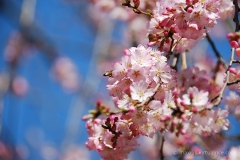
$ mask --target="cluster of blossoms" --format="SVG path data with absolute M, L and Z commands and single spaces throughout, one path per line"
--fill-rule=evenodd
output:
M 180 53 L 190 49 L 196 44 L 198 40 L 202 39 L 207 33 L 207 28 L 212 28 L 216 24 L 216 20 L 220 18 L 220 19 L 224 20 L 227 16 L 232 14 L 234 10 L 234 6 L 231 0 L 167 0 L 157 0 L 157 8 L 154 12 L 154 16 L 150 21 L 148 25 L 149 31 L 149 45 L 157 45 L 160 50 L 168 52 L 175 46 L 175 51 Z
M 118 159 L 123 159 L 139 144 L 135 141 L 140 135 L 144 136 L 153 137 L 156 132 L 163 132 L 167 131 L 175 133 L 177 135 L 183 135 L 187 133 L 196 133 L 203 136 L 210 135 L 220 132 L 222 129 L 227 130 L 230 122 L 226 119 L 228 114 L 228 110 L 212 110 L 211 98 L 217 95 L 219 90 L 210 87 L 211 83 L 210 79 L 206 73 L 197 68 L 187 69 L 178 74 L 166 63 L 167 59 L 162 52 L 140 45 L 137 48 L 133 47 L 125 51 L 125 55 L 120 62 L 114 63 L 113 70 L 105 74 L 109 76 L 109 84 L 107 85 L 110 95 L 113 99 L 117 108 L 122 112 L 116 113 L 111 113 L 107 107 L 98 107 L 102 104 L 98 104 L 97 111 L 93 112 L 87 124 L 88 132 L 90 136 L 86 144 L 89 149 L 98 151 L 103 159 L 112 159 L 112 156 Z M 99 117 L 101 114 L 105 114 L 105 116 Z
M 179 151 L 188 151 L 196 153 L 201 153 L 201 148 L 196 145 L 199 135 L 206 145 L 211 148 L 222 146 L 223 138 L 220 137 L 219 144 L 212 146 L 212 137 L 217 135 L 222 130 L 227 130 L 230 124 L 226 118 L 229 112 L 239 118 L 240 112 L 240 107 L 239 96 L 234 92 L 230 92 L 230 94 L 225 100 L 225 109 L 215 109 L 212 107 L 220 105 L 226 87 L 239 92 L 240 72 L 237 68 L 233 68 L 233 63 L 240 63 L 239 61 L 234 59 L 234 48 L 238 57 L 240 54 L 239 32 L 227 34 L 227 36 L 233 49 L 232 55 L 228 68 L 222 58 L 208 38 L 218 58 L 217 66 L 208 65 L 204 64 L 200 64 L 201 69 L 195 66 L 191 68 L 183 67 L 182 61 L 182 70 L 176 73 L 177 63 L 171 67 L 166 63 L 173 53 L 183 58 L 185 52 L 193 48 L 197 42 L 206 36 L 209 28 L 213 28 L 217 22 L 218 19 L 223 20 L 229 16 L 233 16 L 234 8 L 236 9 L 235 17 L 239 8 L 236 1 L 230 0 L 157 0 L 153 1 L 139 0 L 115 0 L 110 2 L 109 0 L 101 0 L 99 1 L 91 0 L 100 10 L 115 13 L 115 17 L 126 17 L 121 19 L 127 20 L 130 24 L 138 17 L 132 12 L 147 15 L 149 19 L 140 19 L 139 23 L 134 23 L 133 28 L 137 26 L 136 33 L 142 30 L 141 34 L 128 34 L 133 37 L 132 41 L 141 39 L 139 35 L 147 33 L 139 27 L 144 21 L 148 21 L 147 25 L 149 42 L 148 47 L 141 45 L 123 51 L 125 55 L 120 62 L 113 63 L 113 69 L 103 75 L 109 76 L 109 82 L 107 87 L 116 107 L 119 111 L 115 112 L 111 112 L 109 108 L 98 102 L 96 110 L 90 112 L 91 114 L 84 117 L 83 119 L 88 119 L 87 126 L 89 138 L 86 144 L 88 149 L 98 151 L 103 159 L 126 159 L 129 153 L 134 150 L 138 145 L 137 138 L 141 136 L 153 138 L 156 132 L 165 133 L 168 142 L 165 142 L 165 151 L 168 146 L 172 146 Z M 117 4 L 122 4 L 126 10 L 119 14 Z M 232 160 L 236 157 L 235 151 L 224 158 Z M 193 159 L 193 155 L 187 156 L 184 158 Z M 173 153 L 163 153 L 166 155 L 173 155 Z M 156 45 L 156 49 L 149 48 Z M 154 153 L 155 156 L 159 154 Z
M 12 33 L 11 34 L 8 41 L 7 45 L 5 49 L 5 60 L 10 63 L 16 63 L 17 59 L 22 55 L 26 54 L 26 53 L 30 48 L 31 47 L 26 41 L 24 36 L 20 33 L 16 31 Z
M 68 58 L 64 57 L 59 57 L 61 58 L 56 58 L 56 59 L 53 66 L 53 72 L 54 76 L 59 83 L 68 91 L 72 92 L 76 91 L 79 87 L 79 74 L 78 76 L 76 67 L 72 61 Z

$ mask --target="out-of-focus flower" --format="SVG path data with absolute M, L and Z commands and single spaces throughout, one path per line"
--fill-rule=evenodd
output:
M 15 77 L 13 80 L 12 85 L 12 89 L 15 94 L 19 96 L 23 96 L 26 95 L 27 92 L 29 87 L 28 83 L 26 79 L 22 77 Z
M 72 146 L 68 148 L 67 148 L 65 153 L 61 159 L 59 160 L 88 160 L 90 159 L 88 151 L 84 148 L 80 146 Z
M 24 53 L 29 46 L 27 42 L 25 40 L 22 34 L 16 31 L 17 32 L 14 32 L 10 35 L 7 45 L 5 49 L 5 60 L 8 62 L 13 62 L 17 60 L 19 56 Z
M 79 89 L 79 75 L 78 75 L 76 67 L 72 61 L 68 58 L 64 57 L 59 57 L 61 58 L 57 58 L 54 64 L 53 69 L 54 76 L 59 83 L 66 89 L 71 92 L 73 92 Z

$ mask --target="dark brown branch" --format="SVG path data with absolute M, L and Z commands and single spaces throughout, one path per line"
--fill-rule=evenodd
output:
M 228 86 L 239 83 L 240 81 L 240 79 L 237 80 L 233 82 L 228 82 L 227 84 Z
M 240 60 L 233 60 L 233 63 L 240 63 Z
M 163 151 L 164 143 L 165 141 L 164 134 L 163 132 L 161 136 L 161 140 L 160 153 L 160 160 L 164 160 L 164 156 Z
M 173 52 L 174 48 L 173 50 L 174 39 L 171 37 L 170 36 L 171 40 L 170 48 L 166 56 L 167 58 L 167 60 L 169 60 L 172 54 L 173 54 Z
M 227 66 L 223 59 L 221 54 L 220 53 L 217 49 L 213 41 L 207 32 L 206 37 L 212 48 L 214 52 L 218 59 L 218 62 L 222 63 L 227 69 Z M 218 70 L 218 69 L 219 68 L 215 69 Z
M 235 32 L 238 32 L 240 29 L 238 15 L 239 11 L 238 0 L 234 0 L 233 3 L 235 7 L 235 12 L 233 20 L 235 23 Z

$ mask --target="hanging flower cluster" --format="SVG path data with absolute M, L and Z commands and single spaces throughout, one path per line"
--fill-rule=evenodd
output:
M 201 39 L 203 39 L 208 31 L 207 28 L 212 28 L 217 22 L 216 20 L 220 18 L 222 20 L 226 19 L 227 15 L 232 14 L 234 6 L 229 0 L 157 0 L 157 9 L 153 11 L 154 15 L 148 25 L 149 30 L 149 34 L 148 36 L 150 41 L 149 45 L 157 45 L 159 50 L 168 52 L 172 50 L 175 45 L 175 51 L 180 53 L 193 48 L 196 43 Z
M 100 103 L 97 105 L 98 111 L 94 112 L 87 124 L 88 132 L 90 136 L 86 144 L 89 149 L 93 150 L 97 150 L 104 159 L 124 159 L 138 144 L 135 139 L 141 135 L 144 136 L 153 137 L 154 134 L 159 131 L 163 132 L 167 131 L 175 133 L 177 135 L 188 133 L 196 133 L 203 136 L 210 135 L 220 132 L 222 129 L 227 130 L 230 122 L 226 119 L 229 111 L 220 109 L 216 110 L 211 109 L 212 105 L 210 99 L 210 94 L 219 93 L 209 87 L 211 78 L 203 71 L 196 68 L 184 70 L 181 74 L 177 74 L 166 62 L 167 59 L 162 52 L 140 45 L 137 48 L 133 47 L 125 51 L 125 55 L 120 62 L 114 63 L 113 70 L 107 73 L 109 77 L 109 83 L 107 87 L 111 96 L 115 102 L 116 107 L 120 109 L 121 112 L 115 114 L 110 112 L 109 109 L 98 109 L 108 107 L 100 107 Z M 103 113 L 104 117 L 98 118 Z

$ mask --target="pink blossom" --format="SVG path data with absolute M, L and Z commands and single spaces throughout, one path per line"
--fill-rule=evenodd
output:
M 197 90 L 199 89 L 195 87 L 190 87 L 188 90 L 188 94 L 184 94 L 183 96 L 183 100 L 184 104 L 188 105 L 192 105 L 196 107 L 201 107 L 207 104 L 208 100 L 208 97 L 209 93 L 207 92 Z
M 170 73 L 168 72 L 170 71 L 167 65 L 165 64 L 167 63 L 157 63 L 154 67 L 153 65 L 150 71 L 154 81 L 157 83 L 160 81 L 165 82 L 163 83 L 168 83 L 172 77 Z

